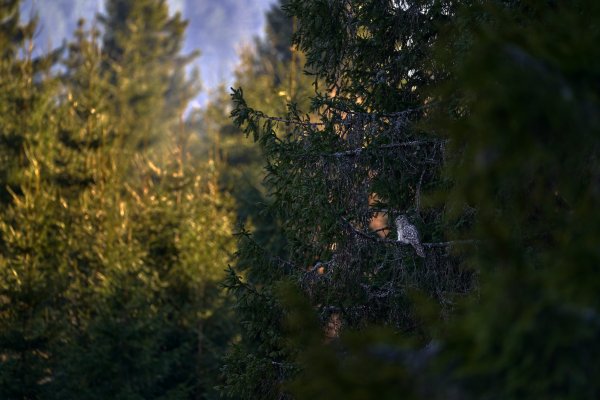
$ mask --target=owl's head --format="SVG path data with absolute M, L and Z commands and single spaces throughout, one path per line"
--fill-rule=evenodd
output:
M 397 226 L 401 227 L 407 224 L 408 224 L 408 220 L 406 216 L 404 215 L 399 215 L 396 219 L 395 221 Z

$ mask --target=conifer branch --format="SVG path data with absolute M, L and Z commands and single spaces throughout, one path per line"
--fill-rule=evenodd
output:
M 356 111 L 341 107 L 339 102 L 335 104 L 331 102 L 324 102 L 329 108 L 339 112 L 344 113 L 349 115 L 364 116 L 393 119 L 407 116 L 415 113 L 424 109 L 433 107 L 437 103 L 432 102 L 413 108 L 391 113 L 382 113 L 363 111 Z
M 374 242 L 381 243 L 391 244 L 399 246 L 410 246 L 410 243 L 403 243 L 393 239 L 383 238 L 373 236 L 358 229 L 353 226 L 350 222 L 343 218 L 342 218 L 346 224 L 352 231 L 356 236 L 359 236 Z M 457 245 L 470 244 L 476 244 L 480 242 L 480 240 L 468 239 L 466 240 L 461 240 L 441 242 L 425 242 L 421 243 L 422 246 L 430 248 L 449 247 Z
M 258 118 L 260 118 L 271 121 L 277 122 L 294 125 L 301 126 L 305 126 L 313 128 L 317 128 L 315 127 L 320 126 L 326 125 L 324 123 L 320 122 L 295 121 L 278 117 L 275 117 L 269 116 L 262 114 L 264 115 L 257 115 Z

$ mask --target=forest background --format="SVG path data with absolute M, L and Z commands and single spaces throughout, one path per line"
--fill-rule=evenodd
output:
M 37 21 L 21 15 L 21 0 L 3 0 L 0 11 L 0 397 L 8 399 L 292 399 L 477 399 L 600 398 L 599 240 L 600 236 L 600 128 L 599 79 L 600 4 L 593 0 L 478 0 L 459 2 L 447 0 L 283 0 L 268 10 L 265 34 L 241 51 L 232 91 L 216 89 L 202 108 L 189 110 L 200 89 L 198 76 L 190 67 L 198 55 L 183 48 L 187 22 L 163 0 L 108 0 L 94 21 L 81 21 L 62 47 L 39 53 L 32 45 Z M 422 248 L 397 240 L 405 217 L 419 232 Z

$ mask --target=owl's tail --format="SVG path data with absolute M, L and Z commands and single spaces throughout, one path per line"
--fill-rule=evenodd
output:
M 424 250 L 422 246 L 419 242 L 413 242 L 412 244 L 418 256 L 424 258 L 425 256 Z

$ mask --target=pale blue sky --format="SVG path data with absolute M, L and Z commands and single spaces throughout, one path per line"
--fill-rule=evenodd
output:
M 234 68 L 237 63 L 237 52 L 242 44 L 252 42 L 254 36 L 262 34 L 265 13 L 274 0 L 168 0 L 173 12 L 180 11 L 189 22 L 185 46 L 185 52 L 200 48 L 202 56 L 197 60 L 204 86 L 201 101 L 205 101 L 207 91 L 221 83 L 231 86 Z M 78 19 L 82 17 L 90 21 L 103 7 L 103 0 L 24 0 L 22 10 L 24 18 L 31 15 L 32 7 L 39 16 L 40 24 L 36 44 L 42 50 L 47 50 L 61 44 L 64 39 L 71 36 Z

